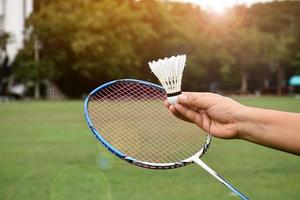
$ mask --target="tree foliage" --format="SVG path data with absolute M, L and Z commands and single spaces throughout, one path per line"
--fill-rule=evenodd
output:
M 254 90 L 263 88 L 263 82 L 267 79 L 271 80 L 274 74 L 284 71 L 288 74 L 281 75 L 285 81 L 292 73 L 299 72 L 300 38 L 300 2 L 277 2 L 255 5 L 250 8 L 239 6 L 235 8 L 225 17 L 212 15 L 191 4 L 150 0 L 100 0 L 67 0 L 63 1 L 53 0 L 41 1 L 35 1 L 36 10 L 26 24 L 34 27 L 33 35 L 37 35 L 43 44 L 40 63 L 44 78 L 54 81 L 68 94 L 72 96 L 79 96 L 94 87 L 109 80 L 121 78 L 135 78 L 156 81 L 155 77 L 151 75 L 147 65 L 147 61 L 173 55 L 184 53 L 188 55 L 187 69 L 184 76 L 184 89 L 191 90 L 207 90 L 211 82 L 218 82 L 222 89 L 228 89 L 239 90 L 245 94 L 249 89 Z M 32 42 L 32 38 L 26 44 L 24 49 L 19 53 L 16 63 L 17 73 L 20 80 L 27 81 L 34 79 L 34 68 Z M 252 87 L 247 87 L 250 80 Z

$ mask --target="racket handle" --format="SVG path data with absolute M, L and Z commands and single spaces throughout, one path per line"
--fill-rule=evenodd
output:
M 247 196 L 242 193 L 231 184 L 227 181 L 221 176 L 219 175 L 207 165 L 201 160 L 199 158 L 195 158 L 194 157 L 193 162 L 200 166 L 204 169 L 214 177 L 222 183 L 228 188 L 235 194 L 241 198 L 239 199 L 246 200 L 250 200 Z

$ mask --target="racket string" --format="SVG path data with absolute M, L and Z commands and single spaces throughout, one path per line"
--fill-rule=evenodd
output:
M 199 128 L 192 124 L 180 121 L 171 115 L 163 105 L 163 101 L 166 97 L 164 91 L 159 89 L 140 84 L 122 82 L 110 86 L 98 92 L 90 98 L 88 109 L 94 126 L 98 131 L 110 144 L 123 153 L 138 160 L 156 163 L 169 163 L 183 160 L 194 154 L 201 149 L 205 142 L 206 134 L 202 133 Z
M 158 151 L 156 154 L 157 157 L 157 155 L 163 158 L 166 158 L 170 156 L 171 154 L 171 153 L 166 155 L 165 157 L 164 155 L 159 153 Z M 127 150 L 131 152 L 132 151 L 138 150 L 136 148 L 132 148 Z M 130 140 L 130 142 L 135 143 L 140 142 L 142 141 Z M 122 127 L 121 126 L 120 131 L 122 131 L 126 132 L 127 130 Z M 149 149 L 148 145 L 142 147 L 146 149 L 144 150 L 147 151 Z M 123 144 L 121 143 L 117 143 L 116 141 L 115 146 L 120 146 Z M 138 128 L 137 126 L 137 130 L 139 131 L 143 131 L 143 129 L 142 128 Z M 147 139 L 144 139 L 146 140 L 141 143 L 143 143 L 147 144 Z M 108 131 L 113 131 L 112 129 L 108 129 Z M 182 156 L 184 155 L 183 152 L 179 154 L 183 155 Z M 172 155 L 175 156 L 174 152 Z M 121 141 L 122 139 L 122 134 L 121 136 Z M 151 142 L 151 140 L 148 141 Z M 140 152 L 139 154 L 141 154 Z M 130 123 L 129 124 L 130 126 Z
M 139 128 L 136 129 L 139 131 L 141 130 L 138 130 Z M 135 142 L 137 141 L 133 141 L 131 142 Z M 164 157 L 162 155 L 159 156 Z M 155 154 L 158 155 L 158 153 Z M 168 157 L 170 155 L 169 153 Z M 138 136 L 137 138 L 139 138 Z M 130 125 L 130 124 L 129 123 L 129 125 Z M 126 129 L 125 130 L 126 132 Z M 139 142 L 139 141 L 138 140 L 138 142 Z

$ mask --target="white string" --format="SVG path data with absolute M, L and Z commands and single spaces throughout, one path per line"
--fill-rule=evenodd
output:
M 102 136 L 102 137 L 114 147 L 126 155 L 141 161 L 156 163 L 169 163 L 178 162 L 190 157 L 199 151 L 204 145 L 207 134 L 195 125 L 178 119 L 171 114 L 163 105 L 165 98 L 166 100 L 165 92 L 157 88 L 134 82 L 117 82 L 93 95 L 89 100 L 88 109 L 88 113 L 95 128 Z

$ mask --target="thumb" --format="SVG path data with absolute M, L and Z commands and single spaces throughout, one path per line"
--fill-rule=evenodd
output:
M 178 97 L 178 102 L 188 107 L 194 107 L 198 109 L 206 110 L 207 109 L 213 105 L 215 101 L 215 99 L 218 95 L 210 93 L 197 93 L 185 92 Z

